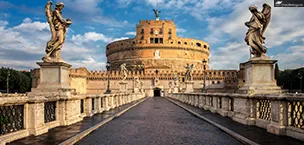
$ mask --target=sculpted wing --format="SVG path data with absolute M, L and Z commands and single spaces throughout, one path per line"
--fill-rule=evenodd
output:
M 52 2 L 53 1 L 49 1 L 46 5 L 45 7 L 45 11 L 48 23 L 49 23 L 50 29 L 52 35 L 52 39 L 50 40 L 54 40 L 55 38 L 56 31 L 55 30 L 53 22 L 53 12 L 51 8 Z
M 262 33 L 263 35 L 270 21 L 271 15 L 271 7 L 267 4 L 263 4 L 263 8 L 262 12 L 265 18 L 265 24 L 264 22 L 263 27 Z

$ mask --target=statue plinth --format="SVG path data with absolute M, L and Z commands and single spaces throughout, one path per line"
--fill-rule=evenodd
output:
M 190 93 L 194 92 L 194 91 L 193 87 L 194 83 L 193 81 L 188 81 L 190 82 L 185 82 L 186 86 L 185 93 Z
M 259 58 L 253 58 L 246 62 L 240 64 L 244 69 L 244 84 L 238 91 L 238 93 L 255 94 L 262 94 L 277 93 L 281 93 L 281 88 L 276 85 L 276 81 L 274 78 L 274 64 L 278 61 L 276 60 L 265 59 Z
M 119 92 L 127 92 L 127 82 L 122 81 L 122 82 L 119 83 Z
M 40 67 L 40 83 L 37 88 L 40 89 L 70 89 L 69 78 L 69 68 L 71 68 L 71 65 L 63 62 L 37 62 L 37 63 Z

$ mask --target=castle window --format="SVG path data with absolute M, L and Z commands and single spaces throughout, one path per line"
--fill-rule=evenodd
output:
M 150 34 L 153 34 L 153 28 L 150 29 Z
M 169 35 L 168 39 L 172 39 L 172 37 L 173 36 Z
M 154 43 L 154 38 L 150 38 L 150 44 Z
M 141 40 L 145 39 L 144 38 L 143 34 L 141 37 Z
M 161 28 L 159 32 L 159 34 L 163 34 L 163 29 Z
M 218 81 L 217 84 L 220 84 L 220 81 Z
M 206 44 L 205 46 L 204 44 L 204 48 L 207 48 Z
M 185 45 L 187 45 L 187 42 L 184 42 Z
M 160 38 L 160 43 L 163 44 L 163 38 Z
M 159 38 L 154 38 L 155 44 L 158 44 L 159 42 Z
M 144 34 L 144 29 L 141 29 L 141 34 Z
M 170 43 L 173 44 L 173 41 Z
M 172 34 L 172 29 L 170 27 L 169 30 L 168 34 Z
M 134 40 L 132 43 L 135 44 Z
M 179 42 L 178 40 L 178 44 L 181 44 L 180 40 Z
M 197 48 L 198 47 L 201 47 L 201 44 L 200 43 L 196 43 Z

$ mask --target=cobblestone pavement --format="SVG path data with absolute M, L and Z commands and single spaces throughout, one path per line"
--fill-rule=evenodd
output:
M 209 145 L 237 145 L 241 143 L 236 140 L 212 125 L 204 121 L 193 116 L 189 113 L 165 99 L 158 97 L 154 97 L 148 99 L 130 110 L 121 116 L 99 128 L 87 136 L 77 143 L 79 145 L 150 145 L 175 145 L 179 144 L 192 145 L 202 144 Z

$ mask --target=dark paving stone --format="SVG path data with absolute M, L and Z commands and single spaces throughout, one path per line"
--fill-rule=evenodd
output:
M 301 141 L 290 137 L 284 136 L 280 136 L 269 133 L 266 129 L 261 128 L 254 126 L 250 126 L 241 124 L 232 120 L 232 119 L 228 117 L 224 117 L 218 114 L 191 106 L 192 105 L 183 104 L 182 102 L 176 101 L 178 104 L 182 105 L 187 108 L 221 125 L 245 137 L 259 144 L 266 145 L 304 145 L 304 142 Z
M 212 125 L 202 120 L 195 117 L 189 113 L 165 99 L 158 97 L 154 97 L 147 100 L 133 108 L 121 116 L 99 128 L 87 136 L 77 143 L 79 145 L 135 145 L 139 144 L 146 145 L 175 145 L 179 144 L 194 145 L 200 144 L 219 145 L 236 145 L 240 144 L 238 141 L 228 135 Z
M 91 117 L 86 117 L 81 121 L 77 123 L 68 126 L 64 126 L 58 127 L 51 129 L 46 133 L 38 136 L 30 136 L 7 144 L 10 145 L 51 145 L 58 144 L 85 130 L 93 126 L 109 117 L 114 115 L 119 112 L 125 109 L 138 102 L 139 101 L 137 101 L 119 107 L 103 113 L 97 114 Z

